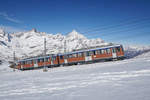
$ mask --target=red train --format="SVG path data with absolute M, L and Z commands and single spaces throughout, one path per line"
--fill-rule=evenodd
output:
M 106 61 L 123 59 L 124 57 L 124 51 L 122 45 L 112 45 L 110 46 L 98 47 L 87 49 L 75 51 L 67 53 L 60 54 L 56 54 L 44 56 L 36 57 L 29 58 L 18 61 L 17 64 L 16 68 L 22 70 L 30 69 L 41 68 L 45 66 L 49 67 L 55 67 L 64 65 L 68 65 L 90 63 L 101 61 Z

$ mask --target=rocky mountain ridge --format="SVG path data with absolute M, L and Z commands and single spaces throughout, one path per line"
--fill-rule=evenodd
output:
M 66 35 L 58 34 L 50 34 L 43 32 L 39 32 L 35 29 L 29 30 L 31 31 L 24 32 L 10 33 L 6 33 L 4 30 L 0 29 L 0 51 L 1 49 L 0 55 L 0 59 L 3 60 L 3 59 L 12 60 L 14 50 L 16 53 L 16 57 L 18 58 L 22 58 L 33 56 L 42 55 L 44 47 L 44 39 L 45 37 L 47 41 L 46 45 L 47 49 L 47 54 L 51 54 L 62 53 L 64 52 L 64 48 L 65 44 L 64 44 L 66 41 L 66 51 L 68 52 L 73 50 L 74 49 L 78 49 L 85 48 L 93 46 L 107 45 L 110 43 L 106 43 L 101 39 L 100 38 L 94 39 L 89 39 L 75 30 Z

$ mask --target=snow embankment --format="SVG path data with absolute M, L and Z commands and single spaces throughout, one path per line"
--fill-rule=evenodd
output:
M 134 59 L 129 59 L 118 61 L 106 62 L 90 64 L 72 66 L 68 67 L 50 68 L 47 73 L 46 71 L 45 74 L 42 70 L 18 71 L 10 73 L 2 73 L 0 76 L 1 83 L 0 88 L 0 99 L 3 100 L 19 100 L 17 99 L 26 100 L 67 100 L 109 100 L 149 100 L 150 96 L 149 94 L 150 92 L 150 78 L 149 80 L 150 74 L 150 63 L 149 58 L 145 59 L 141 58 L 132 58 Z
M 150 52 L 145 51 L 149 49 L 139 49 L 137 48 L 133 49 L 126 49 L 126 51 L 133 51 L 127 54 L 135 53 L 135 55 L 129 55 L 131 59 L 127 59 L 118 61 L 106 62 L 97 63 L 81 65 L 71 66 L 67 67 L 51 68 L 48 69 L 48 72 L 43 72 L 42 69 L 38 70 L 21 71 L 17 71 L 13 72 L 13 70 L 7 66 L 10 65 L 6 62 L 3 62 L 0 66 L 0 84 L 1 82 L 0 89 L 0 100 L 41 100 L 41 99 L 46 100 L 101 100 L 149 100 L 150 96 L 150 78 L 149 80 L 150 74 Z
M 131 46 L 126 46 L 124 47 L 125 51 L 125 56 L 127 59 L 134 58 L 141 58 L 139 57 L 143 58 L 146 57 L 150 57 L 150 47 L 149 46 L 145 47 Z M 12 70 L 11 71 L 13 70 L 7 66 L 9 66 L 9 64 L 7 60 L 4 61 L 3 59 L 1 63 L 2 63 L 0 66 L 0 72 L 8 71 Z
M 9 72 L 13 70 L 9 67 L 9 63 L 5 61 L 2 61 L 0 65 L 0 73 L 3 72 Z
M 129 59 L 129 58 L 133 58 L 143 54 L 147 54 L 145 53 L 150 52 L 150 46 L 141 46 L 143 47 L 135 46 L 127 46 L 123 47 L 125 48 L 125 57 Z

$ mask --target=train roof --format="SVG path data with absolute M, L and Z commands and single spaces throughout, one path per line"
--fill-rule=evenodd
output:
M 118 47 L 122 45 L 118 44 L 114 44 L 116 45 L 112 44 L 108 44 L 110 45 L 95 46 L 95 47 L 86 48 L 74 50 L 74 51 L 61 54 L 47 54 L 46 57 L 42 55 L 31 57 L 20 60 L 17 62 L 24 61 L 28 61 L 26 60 L 30 61 L 29 60 L 39 59 L 43 58 L 54 57 L 58 55 L 60 56 L 63 55 L 71 54 L 80 53 L 88 51 L 98 50 L 101 49 L 105 49 L 114 47 Z
M 88 51 L 98 50 L 101 49 L 105 49 L 115 47 L 120 47 L 122 45 L 118 44 L 115 45 L 111 44 L 113 45 L 109 45 L 105 46 L 107 45 L 103 46 L 97 46 L 88 48 L 78 49 L 74 51 L 61 54 L 58 55 L 64 55 L 71 54 L 80 53 Z
M 31 60 L 37 59 L 46 58 L 53 56 L 58 56 L 55 54 L 47 54 L 46 57 L 41 55 L 32 57 L 21 59 L 23 60 L 19 60 L 19 62 L 22 61 L 27 61 L 28 59 L 28 61 Z

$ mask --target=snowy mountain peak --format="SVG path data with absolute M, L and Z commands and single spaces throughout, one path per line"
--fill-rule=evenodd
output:
M 32 33 L 37 33 L 37 31 L 34 27 L 33 29 L 28 32 Z
M 75 30 L 71 30 L 73 31 L 71 32 L 67 35 L 67 38 L 74 39 L 78 39 L 82 38 L 86 39 L 87 38 Z
M 79 34 L 74 28 L 70 34 Z
M 4 29 L 0 28 L 0 36 L 5 36 L 5 32 Z
M 68 34 L 68 35 L 72 36 L 81 34 L 79 33 L 74 29 L 75 30 L 71 30 L 73 31 Z
M 63 53 L 64 51 L 64 42 L 66 39 L 66 43 L 67 47 L 66 48 L 67 52 L 77 49 L 85 48 L 93 46 L 106 45 L 108 44 L 104 42 L 104 41 L 99 38 L 97 39 L 90 39 L 86 38 L 86 37 L 75 30 L 74 30 L 67 35 L 66 36 L 61 34 L 57 34 L 53 35 L 54 34 L 48 34 L 44 32 L 37 32 L 37 30 L 35 28 L 31 30 L 26 32 L 19 32 L 7 35 L 3 30 L 0 31 L 3 35 L 5 33 L 5 36 L 0 37 L 1 44 L 0 49 L 3 52 L 0 52 L 0 59 L 3 58 L 10 60 L 14 57 L 9 57 L 12 56 L 12 51 L 16 51 L 16 57 L 20 59 L 21 58 L 23 58 L 33 56 L 41 55 L 43 52 L 43 39 L 46 38 L 47 42 L 47 54 L 55 54 L 59 52 L 59 53 Z

